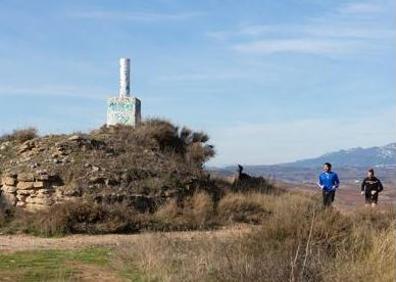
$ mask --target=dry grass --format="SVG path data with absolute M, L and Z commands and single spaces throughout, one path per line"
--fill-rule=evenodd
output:
M 240 222 L 249 223 L 253 223 L 257 224 L 262 222 L 266 219 L 268 214 L 270 214 L 271 202 L 271 196 L 263 194 L 256 194 L 228 193 L 224 198 L 220 200 L 218 207 L 218 215 L 222 222 L 227 223 Z
M 3 211 L 0 212 L 0 229 L 2 233 L 13 233 L 22 232 L 46 237 L 59 236 L 75 233 L 101 234 L 114 233 L 132 233 L 146 230 L 155 231 L 198 230 L 211 228 L 221 224 L 217 219 L 213 201 L 211 196 L 204 192 L 198 192 L 189 197 L 185 198 L 179 201 L 171 200 L 156 211 L 152 213 L 147 212 L 143 213 L 136 210 L 132 207 L 122 204 L 101 204 L 87 199 L 83 200 L 66 202 L 62 204 L 55 205 L 46 210 L 34 212 L 28 212 L 18 209 L 13 210 L 8 215 Z
M 15 141 L 19 143 L 23 143 L 24 142 L 35 138 L 38 137 L 37 133 L 37 129 L 32 127 L 28 127 L 30 128 L 27 128 L 15 130 L 10 134 L 6 134 L 2 136 L 0 136 L 0 143 L 2 142 L 11 141 Z
M 160 208 L 156 212 L 152 217 L 152 219 L 155 224 L 151 229 L 166 231 L 177 230 L 189 230 L 206 229 L 214 226 L 218 224 L 215 214 L 214 203 L 211 197 L 203 191 L 195 194 L 190 198 L 185 199 L 182 203 L 175 200 L 170 201 Z
M 99 204 L 87 201 L 76 201 L 74 202 L 67 202 L 63 204 L 54 205 L 50 209 L 34 212 L 29 212 L 17 209 L 4 220 L 0 230 L 4 233 L 12 234 L 22 232 L 45 237 L 62 236 L 73 233 L 101 234 L 112 233 L 122 233 L 135 232 L 141 228 L 141 224 L 145 224 L 145 215 L 138 212 L 133 209 L 124 206 L 120 204 L 106 205 Z
M 253 205 L 255 210 L 265 207 L 267 211 L 260 228 L 244 236 L 231 239 L 217 238 L 209 240 L 172 240 L 165 236 L 145 237 L 137 244 L 129 247 L 124 245 L 119 252 L 123 267 L 134 267 L 146 275 L 148 281 L 395 281 L 395 233 L 394 226 L 395 218 L 393 210 L 382 212 L 363 210 L 350 215 L 345 215 L 331 209 L 323 210 L 318 199 L 310 198 L 303 194 L 296 193 L 276 196 L 258 194 L 245 196 L 247 205 Z M 225 198 L 225 206 L 236 203 L 236 210 L 242 205 L 244 195 L 236 194 Z
M 354 241 L 351 242 L 351 246 L 361 246 L 362 244 L 361 239 L 366 240 L 364 247 L 360 249 L 355 248 L 353 252 L 347 249 L 341 249 L 337 254 L 333 264 L 325 274 L 325 278 L 324 281 L 344 281 L 348 282 L 357 281 L 377 281 L 390 282 L 395 281 L 396 274 L 395 270 L 396 262 L 395 255 L 396 251 L 395 246 L 395 237 L 396 235 L 393 227 L 377 232 L 370 230 L 360 230 L 354 237 Z M 363 239 L 361 232 L 368 232 Z
M 170 201 L 153 214 L 142 214 L 127 210 L 121 206 L 106 206 L 78 203 L 55 207 L 51 211 L 41 213 L 40 217 L 24 214 L 25 218 L 19 216 L 19 226 L 25 226 L 28 232 L 44 235 L 56 235 L 74 231 L 97 233 L 116 232 L 134 229 L 172 230 L 207 229 L 216 226 L 230 224 L 241 221 L 259 223 L 252 231 L 233 237 L 212 236 L 210 240 L 199 237 L 195 239 L 179 237 L 175 239 L 163 233 L 143 235 L 138 242 L 118 247 L 113 265 L 121 271 L 127 273 L 143 273 L 145 281 L 353 281 L 395 281 L 395 213 L 392 207 L 385 210 L 361 209 L 348 214 L 343 214 L 333 209 L 323 209 L 319 198 L 300 193 L 286 193 L 279 195 L 229 193 L 215 206 L 211 197 L 203 191 L 180 201 Z M 3 216 L 3 221 L 7 222 L 7 216 Z

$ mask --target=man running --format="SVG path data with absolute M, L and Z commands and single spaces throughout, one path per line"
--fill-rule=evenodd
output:
M 378 194 L 383 190 L 383 186 L 380 180 L 376 177 L 375 176 L 374 169 L 369 169 L 367 175 L 367 176 L 363 181 L 361 185 L 361 194 L 366 196 L 365 197 L 365 201 L 366 205 L 367 206 L 371 205 L 372 207 L 376 207 L 378 200 Z
M 338 176 L 335 172 L 332 171 L 332 165 L 329 163 L 325 163 L 323 166 L 323 171 L 320 175 L 319 178 L 319 182 L 318 184 L 322 191 L 323 199 L 323 204 L 326 208 L 327 207 L 331 206 L 333 202 L 334 202 L 336 189 L 339 187 L 340 182 Z

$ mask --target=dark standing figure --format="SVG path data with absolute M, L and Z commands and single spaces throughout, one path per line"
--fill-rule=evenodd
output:
M 323 171 L 320 175 L 319 178 L 319 182 L 318 184 L 322 191 L 323 199 L 323 203 L 325 207 L 327 207 L 331 206 L 335 198 L 335 194 L 336 190 L 339 186 L 340 182 L 338 176 L 335 172 L 332 171 L 332 165 L 329 163 L 325 163 L 323 167 Z
M 380 180 L 374 175 L 374 171 L 373 169 L 369 169 L 367 175 L 367 176 L 363 181 L 361 185 L 361 194 L 366 196 L 365 197 L 365 201 L 366 205 L 367 206 L 371 205 L 372 207 L 376 207 L 378 200 L 378 196 L 381 191 L 383 191 L 383 186 Z
M 243 181 L 250 180 L 251 176 L 245 173 L 243 173 L 243 166 L 239 164 L 238 165 L 238 179 L 239 181 Z

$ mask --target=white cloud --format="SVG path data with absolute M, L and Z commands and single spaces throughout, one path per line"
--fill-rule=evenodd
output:
M 287 52 L 317 54 L 342 54 L 351 53 L 358 48 L 360 49 L 364 46 L 358 42 L 341 40 L 329 40 L 306 38 L 300 38 L 296 39 L 276 39 L 262 40 L 238 44 L 232 47 L 235 50 L 240 52 L 258 54 L 269 54 Z
M 100 100 L 104 99 L 103 93 L 109 93 L 105 89 L 101 89 L 93 87 L 79 87 L 63 85 L 43 85 L 21 86 L 8 86 L 4 85 L 0 87 L 0 96 L 33 96 L 56 97 L 60 96 L 65 97 L 75 97 L 87 99 Z
M 355 2 L 357 3 L 349 3 L 344 5 L 340 7 L 339 12 L 349 14 L 369 14 L 382 12 L 385 9 L 382 6 L 370 3 L 361 3 Z
M 299 25 L 295 24 L 291 25 L 260 25 L 244 26 L 231 31 L 221 31 L 207 32 L 206 35 L 211 38 L 218 40 L 225 41 L 225 40 L 253 38 L 258 39 L 265 37 L 266 38 L 270 38 L 311 37 L 329 39 L 335 38 L 354 39 L 367 39 L 371 40 L 380 39 L 391 39 L 395 37 L 395 30 L 388 28 L 380 28 L 377 26 L 370 24 L 357 22 L 335 21 L 320 19 L 316 19 L 304 25 Z
M 393 26 L 390 26 L 381 22 L 381 17 L 383 10 L 382 6 L 363 3 L 349 3 L 325 14 L 321 17 L 317 17 L 306 20 L 302 23 L 268 25 L 242 25 L 232 30 L 211 31 L 206 34 L 208 37 L 227 43 L 231 49 L 239 52 L 257 54 L 271 54 L 283 52 L 330 55 L 353 54 L 352 53 L 369 55 L 379 53 L 376 51 L 382 51 L 384 47 L 389 46 L 389 42 L 394 40 L 396 34 Z M 361 15 L 366 15 L 371 12 L 370 17 L 361 17 Z
M 246 73 L 232 72 L 228 72 L 220 71 L 222 72 L 212 73 L 203 73 L 205 72 L 199 73 L 182 73 L 170 75 L 166 75 L 160 76 L 156 79 L 159 81 L 176 82 L 197 81 L 197 82 L 213 80 L 228 80 L 232 79 L 245 78 L 247 79 L 251 77 L 251 74 Z

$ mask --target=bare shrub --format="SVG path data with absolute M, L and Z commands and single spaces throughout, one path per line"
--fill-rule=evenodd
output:
M 34 213 L 29 224 L 29 232 L 41 236 L 59 236 L 71 233 L 83 233 L 98 234 L 113 233 L 137 231 L 141 228 L 140 224 L 144 221 L 144 215 L 141 215 L 132 208 L 119 204 L 108 205 L 95 203 L 88 201 L 70 201 L 62 204 L 54 205 L 50 209 Z
M 251 194 L 233 193 L 229 193 L 222 199 L 220 201 L 217 208 L 220 221 L 226 223 L 240 222 L 249 223 L 253 223 L 258 224 L 268 217 L 266 216 L 271 213 L 266 207 L 268 198 L 261 194 Z
M 37 129 L 32 127 L 29 127 L 29 128 L 14 130 L 11 134 L 7 134 L 0 137 L 0 142 L 3 141 L 15 141 L 19 143 L 23 143 L 24 142 L 35 138 L 38 136 L 37 133 Z
M 194 194 L 191 200 L 191 210 L 194 220 L 198 226 L 204 226 L 209 222 L 211 221 L 214 215 L 214 204 L 211 197 L 206 193 L 202 192 L 201 192 Z
M 215 219 L 214 204 L 211 197 L 206 192 L 200 192 L 194 194 L 191 198 L 187 198 L 182 202 L 178 202 L 175 200 L 170 201 L 163 206 L 159 208 L 153 216 L 153 221 L 155 224 L 152 228 L 159 230 L 186 230 L 206 228 L 216 225 Z

